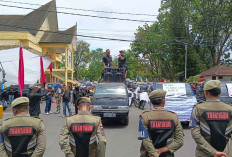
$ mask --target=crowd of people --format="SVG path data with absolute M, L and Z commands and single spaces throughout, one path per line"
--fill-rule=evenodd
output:
M 197 144 L 195 154 L 196 157 L 231 157 L 232 153 L 232 139 L 231 135 L 232 131 L 232 107 L 229 105 L 220 101 L 221 86 L 221 82 L 217 80 L 211 80 L 206 83 L 203 88 L 206 98 L 206 102 L 196 104 L 193 109 L 190 124 L 192 137 Z M 184 144 L 184 135 L 182 126 L 176 113 L 165 109 L 166 94 L 166 90 L 155 90 L 150 93 L 149 98 L 154 108 L 139 115 L 139 134 L 138 139 L 142 141 L 140 149 L 140 157 L 169 157 L 174 156 L 174 152 L 180 149 Z M 6 157 L 11 156 L 15 157 L 20 156 L 31 156 L 42 157 L 46 148 L 46 131 L 45 126 L 41 119 L 29 116 L 28 113 L 30 102 L 27 97 L 21 97 L 14 100 L 11 104 L 12 110 L 14 117 L 3 121 L 2 125 L 0 127 L 0 157 Z M 77 98 L 76 105 L 78 109 L 78 114 L 70 117 L 67 117 L 66 122 L 59 136 L 59 144 L 61 149 L 65 154 L 65 156 L 92 157 L 105 157 L 106 147 L 106 141 L 104 129 L 100 117 L 92 115 L 90 111 L 92 107 L 91 101 L 88 97 L 84 97 Z M 67 90 L 65 86 L 61 95 L 63 98 Z M 49 86 L 43 94 L 49 96 Z M 71 98 L 70 94 L 66 95 Z
M 15 91 L 12 85 L 8 92 L 9 96 L 9 102 L 11 105 L 14 117 L 4 121 L 0 127 L 0 157 L 6 157 L 11 156 L 15 157 L 20 156 L 29 156 L 42 157 L 46 148 L 46 132 L 45 125 L 39 117 L 41 113 L 40 107 L 42 98 L 46 102 L 44 112 L 46 116 L 54 113 L 51 110 L 52 104 L 56 104 L 56 112 L 53 114 L 60 114 L 62 104 L 63 114 L 63 118 L 67 117 L 65 124 L 59 136 L 59 144 L 61 149 L 65 154 L 65 156 L 92 157 L 105 157 L 106 147 L 106 141 L 104 129 L 102 124 L 101 117 L 92 115 L 91 112 L 92 105 L 90 97 L 95 90 L 94 84 L 89 90 L 87 86 L 82 87 L 77 84 L 72 89 L 68 86 L 60 84 L 56 84 L 53 86 L 45 84 L 40 88 L 34 84 L 29 86 L 29 92 L 27 96 L 14 99 Z M 196 157 L 228 157 L 232 156 L 232 107 L 219 99 L 221 92 L 221 82 L 216 80 L 212 80 L 202 84 L 192 83 L 191 86 L 195 96 L 202 92 L 206 101 L 196 104 L 193 108 L 190 122 L 191 132 L 193 138 L 197 145 L 195 153 Z M 183 129 L 177 114 L 164 108 L 166 103 L 166 90 L 153 90 L 154 86 L 146 84 L 141 86 L 141 91 L 147 91 L 151 88 L 149 96 L 149 101 L 151 104 L 151 110 L 142 113 L 139 117 L 139 125 L 138 129 L 139 133 L 138 139 L 141 140 L 140 157 L 169 157 L 174 156 L 174 152 L 181 148 L 184 143 L 184 136 Z M 112 59 L 110 55 L 110 50 L 107 50 L 102 62 L 105 68 L 113 68 Z M 126 68 L 125 62 L 126 58 L 123 54 L 121 50 L 117 64 L 119 68 Z M 3 98 L 0 104 L 7 108 L 7 103 Z M 75 114 L 72 113 L 71 107 L 72 103 L 75 107 Z M 133 84 L 128 84 L 129 88 L 133 88 Z
M 95 85 L 92 85 L 91 89 L 90 89 L 86 86 L 82 87 L 78 84 L 76 84 L 73 88 L 72 90 L 70 86 L 68 86 L 60 84 L 54 84 L 54 86 L 45 84 L 43 88 L 37 84 L 33 84 L 29 86 L 29 92 L 27 93 L 27 97 L 28 97 L 30 101 L 29 106 L 30 106 L 29 111 L 30 116 L 37 117 L 41 114 L 41 100 L 44 100 L 45 104 L 44 113 L 46 115 L 53 114 L 60 114 L 61 110 L 61 106 L 63 110 L 63 117 L 67 117 L 66 110 L 68 110 L 68 114 L 69 116 L 73 115 L 71 108 L 72 103 L 75 107 L 75 114 L 79 113 L 78 112 L 78 109 L 76 105 L 76 102 L 78 98 L 85 97 L 90 97 L 90 93 L 95 91 Z M 0 100 L 0 105 L 2 105 L 5 111 L 8 106 L 8 104 L 11 104 L 14 99 L 16 90 L 13 86 L 11 86 L 8 91 L 8 102 L 7 102 L 5 97 L 2 97 L 1 102 Z M 52 105 L 56 105 L 56 111 L 54 112 L 51 111 L 51 107 Z

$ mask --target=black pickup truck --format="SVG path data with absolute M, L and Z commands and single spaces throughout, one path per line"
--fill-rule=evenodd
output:
M 121 83 L 101 83 L 96 86 L 96 89 L 93 95 L 92 102 L 93 106 L 92 111 L 93 114 L 98 115 L 102 117 L 102 119 L 121 119 L 126 126 L 129 124 L 129 99 L 127 87 L 125 84 Z

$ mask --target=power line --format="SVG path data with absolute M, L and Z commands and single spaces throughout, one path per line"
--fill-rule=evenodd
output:
M 133 42 L 133 40 L 119 39 L 113 38 L 109 38 L 94 36 L 82 35 L 78 34 L 80 35 L 66 33 L 62 32 L 55 31 L 43 30 L 37 29 L 26 27 L 21 27 L 16 25 L 12 25 L 4 24 L 0 23 L 0 26 L 9 27 L 23 29 L 28 30 L 39 31 L 47 33 L 60 34 L 72 36 L 76 36 L 88 38 L 100 39 L 107 40 L 122 41 L 129 42 Z
M 115 32 L 119 33 L 117 32 L 124 33 L 131 33 L 132 32 L 133 33 L 137 31 L 135 30 L 131 30 L 133 29 L 129 30 L 123 29 L 125 30 L 121 29 L 122 30 L 118 29 L 110 29 L 112 30 L 104 29 L 95 29 L 81 28 L 78 27 L 78 30 L 83 30 L 89 32 L 87 31 L 92 32 L 97 32 L 95 31 L 102 32 Z M 59 27 L 60 30 L 64 30 L 69 29 L 68 27 Z M 54 29 L 56 28 L 50 27 L 41 27 L 43 28 Z
M 126 31 L 132 31 L 135 33 L 136 33 L 136 30 L 124 30 L 125 31 L 125 32 L 121 32 L 120 32 L 120 30 L 115 30 L 112 32 L 117 32 L 118 34 L 113 34 L 109 32 L 109 33 L 106 31 L 102 30 L 93 30 L 93 33 L 92 31 L 91 33 L 92 29 L 83 29 L 78 28 L 78 30 L 86 30 L 84 31 L 79 31 L 77 32 L 82 33 L 90 35 L 99 35 L 104 36 L 102 35 L 106 36 L 111 35 L 114 37 L 134 37 L 134 34 L 129 35 L 129 34 L 128 35 L 124 34 L 120 34 L 118 32 L 123 33 L 130 33 L 132 32 L 127 32 Z M 196 41 L 203 40 L 210 40 L 215 39 L 211 36 L 208 36 L 207 38 L 200 36 L 192 36 L 188 37 L 175 37 L 170 39 L 177 40 L 192 40 Z M 147 32 L 147 36 L 150 37 L 159 35 L 163 35 L 164 34 L 157 33 Z M 43 27 L 43 29 L 47 28 L 48 29 L 53 29 L 49 27 Z M 67 28 L 59 28 L 63 30 L 69 29 Z M 100 32 L 96 32 L 94 32 L 97 31 L 99 31 Z M 89 32 L 87 31 L 89 30 Z M 122 30 L 121 31 L 124 31 Z M 88 32 L 85 32 L 86 31 Z M 101 33 L 102 32 L 104 33 Z
M 65 7 L 58 7 L 56 8 L 66 9 L 79 11 L 94 12 L 102 13 L 115 14 L 124 15 L 128 15 L 143 16 L 152 16 L 150 17 L 155 16 L 159 16 L 157 15 L 149 14 L 137 13 L 121 12 L 105 11 L 98 10 L 84 9 L 73 8 Z M 34 5 L 39 6 L 43 6 L 40 4 L 36 4 L 28 3 L 20 2 L 12 1 L 4 0 L 0 0 L 0 1 L 5 2 L 12 3 L 21 4 Z
M 17 8 L 31 10 L 43 11 L 50 12 L 65 14 L 70 15 L 74 15 L 87 17 L 98 18 L 105 19 L 116 20 L 127 21 L 138 22 L 153 23 L 156 21 L 142 20 L 133 19 L 119 18 L 114 17 L 98 16 L 94 15 L 82 14 L 74 13 L 66 12 L 58 11 L 54 11 L 48 10 L 50 11 L 40 9 L 36 9 L 24 7 L 11 5 L 0 4 L 0 6 L 10 7 L 13 8 Z
M 178 42 L 178 43 L 165 42 L 149 41 L 145 41 L 131 40 L 125 39 L 109 38 L 96 36 L 80 35 L 73 34 L 61 32 L 56 31 L 44 30 L 37 29 L 26 27 L 22 27 L 14 25 L 1 24 L 0 22 L 0 26 L 9 27 L 18 28 L 22 29 L 29 30 L 39 31 L 47 33 L 60 34 L 72 36 L 77 36 L 85 38 L 99 39 L 104 40 L 118 41 L 127 42 L 135 42 L 146 43 L 150 43 L 166 45 L 180 45 L 197 46 L 203 46 L 201 47 L 207 46 L 212 47 L 217 46 L 221 46 L 218 44 L 198 44 L 182 43 Z M 232 45 L 230 44 L 225 44 L 225 46 Z
M 146 41 L 147 42 L 139 41 L 134 41 L 134 36 L 133 39 L 118 39 L 107 37 L 101 37 L 95 36 L 93 35 L 98 35 L 103 36 L 112 35 L 112 37 L 128 37 L 130 38 L 132 36 L 124 36 L 116 34 L 111 34 L 93 33 L 89 33 L 87 32 L 87 35 L 75 35 L 78 36 L 86 38 L 94 38 L 88 40 L 93 40 L 97 38 L 108 41 L 114 39 L 119 41 L 121 40 L 129 42 L 135 42 L 152 43 Z M 173 37 L 175 38 L 170 38 L 168 39 L 172 42 L 173 41 L 181 40 L 177 42 L 180 43 L 187 43 L 186 40 L 195 42 L 200 41 L 200 43 L 198 44 L 189 44 L 187 45 L 191 45 L 198 46 L 196 45 L 203 46 L 208 46 L 208 44 L 202 44 L 203 40 L 205 43 L 205 41 L 213 39 L 214 38 L 198 38 L 192 39 L 194 38 L 180 37 Z M 57 32 L 53 31 L 53 32 L 45 30 L 39 30 L 31 28 L 26 27 L 22 27 L 9 25 L 3 25 L 6 26 L 17 28 L 32 30 L 47 32 L 55 34 L 58 34 L 71 35 L 76 36 L 73 34 L 68 34 L 60 32 Z M 151 42 L 155 44 L 170 44 L 166 42 L 164 43 L 163 41 L 162 43 L 155 41 L 153 41 Z M 156 36 L 157 34 L 148 33 L 149 36 Z M 182 44 L 177 44 L 173 43 L 172 45 L 184 45 Z M 86 32 L 81 32 L 85 34 L 86 34 Z M 15 36 L 13 35 L 7 35 L 10 36 Z M 43 36 L 42 34 L 41 38 Z M 148 39 L 147 39 L 145 40 L 150 40 Z M 1 27 L 1 23 L 0 25 Z

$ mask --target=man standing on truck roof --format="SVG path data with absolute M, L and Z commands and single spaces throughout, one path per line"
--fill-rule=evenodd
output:
M 118 52 L 120 52 L 117 65 L 119 67 L 117 68 L 121 68 L 125 69 L 125 79 L 127 77 L 127 73 L 128 69 L 126 65 L 126 56 L 124 55 L 124 51 L 122 50 L 120 51 Z
M 106 51 L 106 55 L 104 55 L 102 59 L 102 63 L 105 69 L 106 68 L 113 68 L 112 57 L 110 54 L 110 50 L 108 48 Z
M 195 141 L 197 145 L 195 153 L 196 157 L 224 157 L 232 157 L 232 137 L 231 139 L 232 133 L 232 106 L 221 102 L 219 98 L 221 93 L 221 82 L 218 80 L 211 80 L 206 83 L 204 87 L 204 91 L 206 102 L 199 103 L 193 108 L 192 117 L 189 125 L 193 128 L 191 132 L 192 132 L 192 136 Z
M 140 115 L 139 126 L 139 135 L 138 139 L 143 141 L 142 142 L 140 152 L 141 153 L 140 157 L 174 157 L 174 152 L 181 148 L 183 145 L 183 130 L 180 122 L 176 113 L 170 111 L 164 110 L 166 91 L 162 90 L 157 90 L 152 92 L 151 93 L 149 97 L 150 100 L 153 105 L 153 109 L 149 111 L 146 111 Z

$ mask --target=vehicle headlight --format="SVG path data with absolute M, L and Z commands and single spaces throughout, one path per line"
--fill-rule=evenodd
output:
M 100 106 L 92 106 L 92 110 L 101 110 L 103 108 Z
M 118 109 L 121 110 L 129 110 L 129 107 L 127 106 L 119 106 Z

